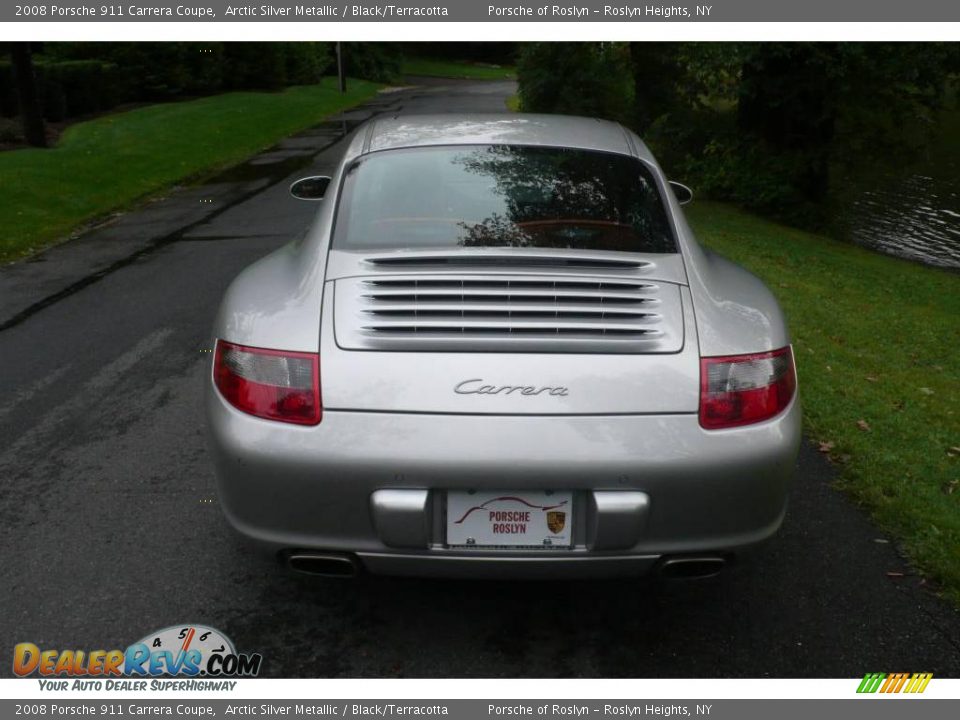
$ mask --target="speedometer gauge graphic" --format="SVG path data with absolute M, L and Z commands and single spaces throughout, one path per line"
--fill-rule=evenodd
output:
M 236 651 L 231 640 L 214 628 L 202 625 L 179 625 L 165 628 L 142 638 L 136 645 L 145 647 L 149 654 L 143 657 L 143 663 L 138 663 L 148 674 L 156 674 L 156 669 L 147 665 L 154 665 L 156 657 L 162 657 L 165 674 L 175 675 L 184 674 L 195 675 L 198 669 L 209 667 L 210 658 L 216 655 L 224 657 L 236 655 Z M 205 674 L 201 669 L 199 674 Z

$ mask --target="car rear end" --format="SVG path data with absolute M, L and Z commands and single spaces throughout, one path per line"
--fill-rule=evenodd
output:
M 235 528 L 283 555 L 297 570 L 347 575 L 361 568 L 380 573 L 447 576 L 560 577 L 643 573 L 655 566 L 717 568 L 730 552 L 768 538 L 781 524 L 801 426 L 790 346 L 704 358 L 698 333 L 698 317 L 665 183 L 655 166 L 638 162 L 591 170 L 603 158 L 470 149 L 444 157 L 409 157 L 403 178 L 419 167 L 435 191 L 429 207 L 390 183 L 390 168 L 360 159 L 345 165 L 323 271 L 316 353 L 256 347 L 220 331 L 207 407 L 223 507 Z M 624 198 L 618 178 L 626 170 L 647 187 L 642 197 Z

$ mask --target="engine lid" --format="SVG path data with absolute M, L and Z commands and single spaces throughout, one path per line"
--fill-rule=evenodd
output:
M 324 408 L 332 410 L 505 414 L 584 414 L 695 413 L 699 402 L 699 358 L 688 287 L 676 282 L 683 274 L 669 262 L 622 265 L 511 265 L 506 271 L 501 265 L 447 268 L 443 260 L 426 256 L 413 263 L 405 252 L 396 263 L 365 260 L 352 270 L 367 270 L 364 274 L 343 273 L 326 283 L 321 336 L 321 376 Z

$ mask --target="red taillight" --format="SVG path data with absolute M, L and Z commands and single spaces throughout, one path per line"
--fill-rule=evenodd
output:
M 707 429 L 720 429 L 756 423 L 770 418 L 782 412 L 792 400 L 796 387 L 796 376 L 792 351 L 789 346 L 772 352 L 735 356 L 701 358 L 701 385 L 699 417 L 701 426 Z
M 263 349 L 237 345 L 218 339 L 214 362 L 214 383 L 225 399 L 238 410 L 266 419 L 313 426 L 321 421 L 322 415 L 318 354 Z

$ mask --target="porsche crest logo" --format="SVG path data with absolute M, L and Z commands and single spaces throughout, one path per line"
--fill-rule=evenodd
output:
M 564 530 L 566 518 L 566 513 L 563 511 L 547 511 L 547 524 L 551 533 L 558 534 Z

